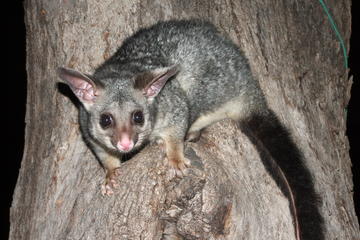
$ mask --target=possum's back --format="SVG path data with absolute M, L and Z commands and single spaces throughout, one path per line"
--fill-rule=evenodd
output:
M 242 95 L 248 95 L 251 91 L 250 98 L 263 95 L 259 91 L 258 83 L 253 79 L 246 59 L 243 54 L 233 42 L 220 34 L 216 28 L 210 23 L 199 20 L 175 20 L 171 21 L 161 22 L 148 28 L 141 29 L 132 36 L 127 38 L 112 58 L 107 61 L 108 63 L 123 64 L 128 66 L 130 64 L 140 66 L 141 71 L 159 67 L 171 66 L 175 64 L 179 65 L 180 70 L 176 78 L 192 104 L 194 113 L 198 111 L 206 111 L 219 107 L 224 103 L 235 97 Z

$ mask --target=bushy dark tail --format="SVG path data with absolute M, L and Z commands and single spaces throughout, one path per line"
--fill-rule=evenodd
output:
M 290 210 L 294 221 L 296 240 L 324 240 L 323 225 L 323 219 L 318 208 L 320 201 L 315 191 L 313 181 L 310 173 L 308 169 L 304 164 L 302 154 L 294 143 L 288 131 L 280 122 L 274 113 L 270 109 L 264 114 L 255 115 L 241 122 L 240 126 L 242 130 L 250 139 L 256 147 L 260 155 L 266 169 L 273 178 L 283 193 L 289 200 Z

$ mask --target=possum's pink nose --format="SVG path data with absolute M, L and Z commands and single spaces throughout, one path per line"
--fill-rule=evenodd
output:
M 121 151 L 129 151 L 133 148 L 134 144 L 134 142 L 127 136 L 123 136 L 119 142 L 118 140 L 116 147 Z

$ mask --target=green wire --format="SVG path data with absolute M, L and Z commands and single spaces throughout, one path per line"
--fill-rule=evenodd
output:
M 347 52 L 344 41 L 340 33 L 339 32 L 337 27 L 326 5 L 323 0 L 319 0 L 319 1 L 322 6 L 324 10 L 327 15 L 327 16 L 336 35 L 340 42 L 343 52 L 344 57 L 345 67 L 348 68 L 348 59 Z

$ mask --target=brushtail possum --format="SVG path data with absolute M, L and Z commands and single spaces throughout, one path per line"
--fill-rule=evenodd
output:
M 252 75 L 248 62 L 241 50 L 231 41 L 219 33 L 212 24 L 198 20 L 182 20 L 161 22 L 148 28 L 141 29 L 132 36 L 126 39 L 116 53 L 95 70 L 94 74 L 90 75 L 68 68 L 58 68 L 59 75 L 69 86 L 81 102 L 79 120 L 83 136 L 107 172 L 106 183 L 102 193 L 111 194 L 115 183 L 114 178 L 115 171 L 120 165 L 121 155 L 134 151 L 149 142 L 161 139 L 165 147 L 166 158 L 171 170 L 181 176 L 190 163 L 184 156 L 184 140 L 195 140 L 199 135 L 201 130 L 212 123 L 228 118 L 235 120 L 257 148 L 267 170 L 284 194 L 288 197 L 293 218 L 296 239 L 309 240 L 319 240 L 324 238 L 322 227 L 322 219 L 317 203 L 317 198 L 310 172 L 305 166 L 300 152 L 292 140 L 288 132 L 269 108 L 258 82 Z

